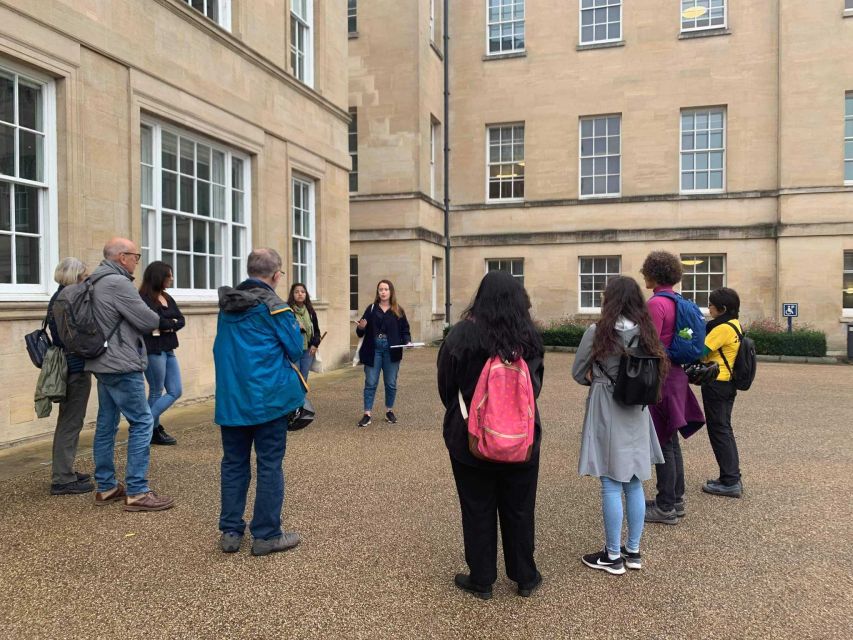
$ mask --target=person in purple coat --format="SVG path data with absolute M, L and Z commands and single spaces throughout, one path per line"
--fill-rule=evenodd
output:
M 685 514 L 684 495 L 685 491 L 684 470 L 679 435 L 688 438 L 705 424 L 704 415 L 695 396 L 690 389 L 686 372 L 679 366 L 671 363 L 670 368 L 662 389 L 661 400 L 657 405 L 650 406 L 650 411 L 665 460 L 664 464 L 656 464 L 657 494 L 655 499 L 647 501 L 645 517 L 645 522 L 675 525 Z M 679 257 L 664 251 L 653 251 L 646 258 L 641 269 L 646 288 L 654 292 L 648 303 L 650 315 L 665 349 L 670 346 L 675 332 L 676 318 L 676 303 L 669 298 L 658 294 L 662 292 L 673 292 L 673 286 L 681 281 L 682 267 Z

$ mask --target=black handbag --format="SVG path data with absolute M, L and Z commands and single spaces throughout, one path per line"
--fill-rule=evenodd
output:
M 41 369 L 48 349 L 52 346 L 52 342 L 49 337 L 46 329 L 48 320 L 46 316 L 42 324 L 41 328 L 24 336 L 25 343 L 27 351 L 31 360 L 36 367 Z
M 313 406 L 309 399 L 306 397 L 302 406 L 288 416 L 288 431 L 295 431 L 303 429 L 310 425 L 313 421 L 316 414 Z

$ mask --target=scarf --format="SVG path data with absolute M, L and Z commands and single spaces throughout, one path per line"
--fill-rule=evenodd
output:
M 306 305 L 301 306 L 294 304 L 292 308 L 297 319 L 302 328 L 303 342 L 303 350 L 307 350 L 310 342 L 313 337 L 313 323 L 309 312 Z

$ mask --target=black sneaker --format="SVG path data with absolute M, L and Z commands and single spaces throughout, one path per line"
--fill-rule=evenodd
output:
M 366 427 L 371 424 L 372 420 L 371 421 L 371 416 L 367 414 L 364 414 L 362 418 L 358 421 L 357 426 L 360 427 Z
M 493 592 L 491 586 L 479 585 L 472 582 L 469 575 L 460 573 L 455 575 L 454 584 L 460 589 L 472 594 L 476 597 L 485 600 L 491 599 Z
M 162 425 L 159 425 L 153 430 L 151 442 L 152 445 L 177 445 L 177 440 L 166 432 L 165 431 Z
M 518 585 L 518 595 L 522 597 L 530 597 L 535 590 L 541 585 L 543 580 L 541 574 L 537 572 L 535 580 L 531 583 L 524 585 L 520 583 Z
M 675 509 L 665 511 L 659 507 L 654 500 L 646 501 L 646 509 L 644 519 L 645 523 L 660 523 L 670 525 L 674 525 L 678 524 L 678 518 Z
M 738 482 L 733 485 L 727 485 L 717 482 L 707 481 L 702 487 L 702 491 L 709 494 L 729 497 L 740 498 L 742 497 L 743 489 L 742 482 Z
M 89 480 L 76 480 L 69 483 L 61 484 L 51 484 L 50 493 L 53 495 L 68 495 L 88 493 L 94 490 L 94 484 Z
M 397 422 L 397 418 L 393 411 L 389 410 L 388 412 L 387 410 L 385 417 L 385 421 L 391 424 L 396 424 Z
M 596 553 L 584 555 L 581 561 L 590 568 L 603 570 L 611 574 L 620 575 L 625 573 L 625 562 L 621 556 L 614 560 L 610 559 L 606 551 L 606 550 Z
M 74 472 L 77 480 L 80 481 L 87 481 L 91 479 L 91 475 L 86 473 L 78 472 Z
M 628 552 L 625 546 L 621 546 L 620 550 L 626 567 L 635 570 L 640 570 L 642 567 L 641 554 L 638 552 Z
M 676 513 L 677 518 L 682 518 L 686 515 L 685 502 L 682 498 L 681 500 L 677 500 L 674 504 L 674 508 Z

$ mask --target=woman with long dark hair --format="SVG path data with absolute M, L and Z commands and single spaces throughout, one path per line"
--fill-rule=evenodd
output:
M 313 307 L 306 285 L 302 283 L 294 283 L 290 289 L 287 301 L 298 321 L 303 342 L 303 354 L 298 365 L 302 377 L 307 380 L 321 340 L 319 325 L 316 312 Z
M 469 407 L 484 364 L 495 355 L 510 363 L 521 358 L 527 363 L 535 398 L 540 394 L 544 371 L 542 339 L 531 318 L 529 297 L 519 281 L 505 272 L 493 271 L 484 277 L 472 302 L 444 340 L 438 355 L 437 374 L 439 393 L 445 408 L 443 430 L 460 501 L 466 563 L 470 570 L 469 574 L 457 574 L 454 582 L 457 587 L 483 599 L 490 599 L 497 574 L 497 518 L 500 522 L 507 576 L 518 584 L 518 594 L 527 598 L 543 581 L 534 561 L 534 513 L 538 477 L 541 424 L 538 407 L 534 413 L 534 440 L 529 459 L 525 462 L 508 464 L 491 462 L 474 456 L 469 449 L 468 427 L 462 412 L 459 395 Z
M 398 420 L 393 410 L 396 397 L 398 373 L 403 354 L 403 348 L 397 348 L 411 343 L 410 327 L 404 310 L 398 303 L 393 283 L 389 280 L 383 279 L 377 284 L 375 300 L 365 311 L 356 326 L 356 334 L 363 340 L 359 349 L 359 359 L 365 370 L 365 383 L 363 395 L 364 413 L 356 426 L 365 428 L 372 423 L 372 409 L 381 372 L 383 376 L 385 395 L 385 421 L 394 425 Z
M 154 425 L 151 444 L 162 445 L 176 445 L 176 439 L 166 432 L 160 421 L 160 416 L 182 396 L 182 387 L 180 369 L 174 350 L 179 346 L 177 332 L 185 326 L 185 319 L 174 300 L 165 290 L 173 284 L 172 266 L 164 262 L 154 260 L 145 270 L 140 290 L 140 295 L 147 305 L 160 316 L 160 327 L 150 334 L 143 336 L 148 356 L 148 363 L 145 376 L 149 386 L 148 402 L 152 412 Z
M 645 503 L 642 482 L 651 478 L 651 464 L 663 462 L 663 457 L 648 408 L 640 405 L 621 405 L 613 396 L 621 356 L 629 345 L 635 345 L 645 353 L 661 359 L 661 378 L 667 375 L 669 363 L 637 282 L 630 277 L 618 276 L 610 279 L 605 289 L 599 321 L 587 329 L 578 348 L 571 374 L 578 383 L 590 386 L 583 429 L 578 471 L 581 476 L 589 475 L 600 479 L 602 509 L 605 532 L 605 546 L 603 551 L 582 556 L 584 565 L 613 574 L 623 574 L 626 568 L 641 569 L 640 540 L 644 525 Z M 628 536 L 625 546 L 620 545 L 624 511 L 627 515 Z M 625 510 L 622 503 L 623 493 L 625 498 Z
M 685 491 L 684 471 L 680 437 L 688 438 L 704 425 L 705 419 L 696 397 L 690 389 L 686 373 L 680 366 L 672 365 L 664 382 L 660 402 L 650 408 L 665 462 L 656 465 L 657 493 L 655 499 L 647 502 L 645 522 L 675 525 L 686 512 L 684 495 Z M 676 294 L 672 288 L 681 281 L 683 269 L 679 257 L 664 251 L 652 251 L 646 258 L 641 269 L 646 289 L 651 289 L 653 294 L 646 304 L 664 349 L 670 347 L 676 331 Z

